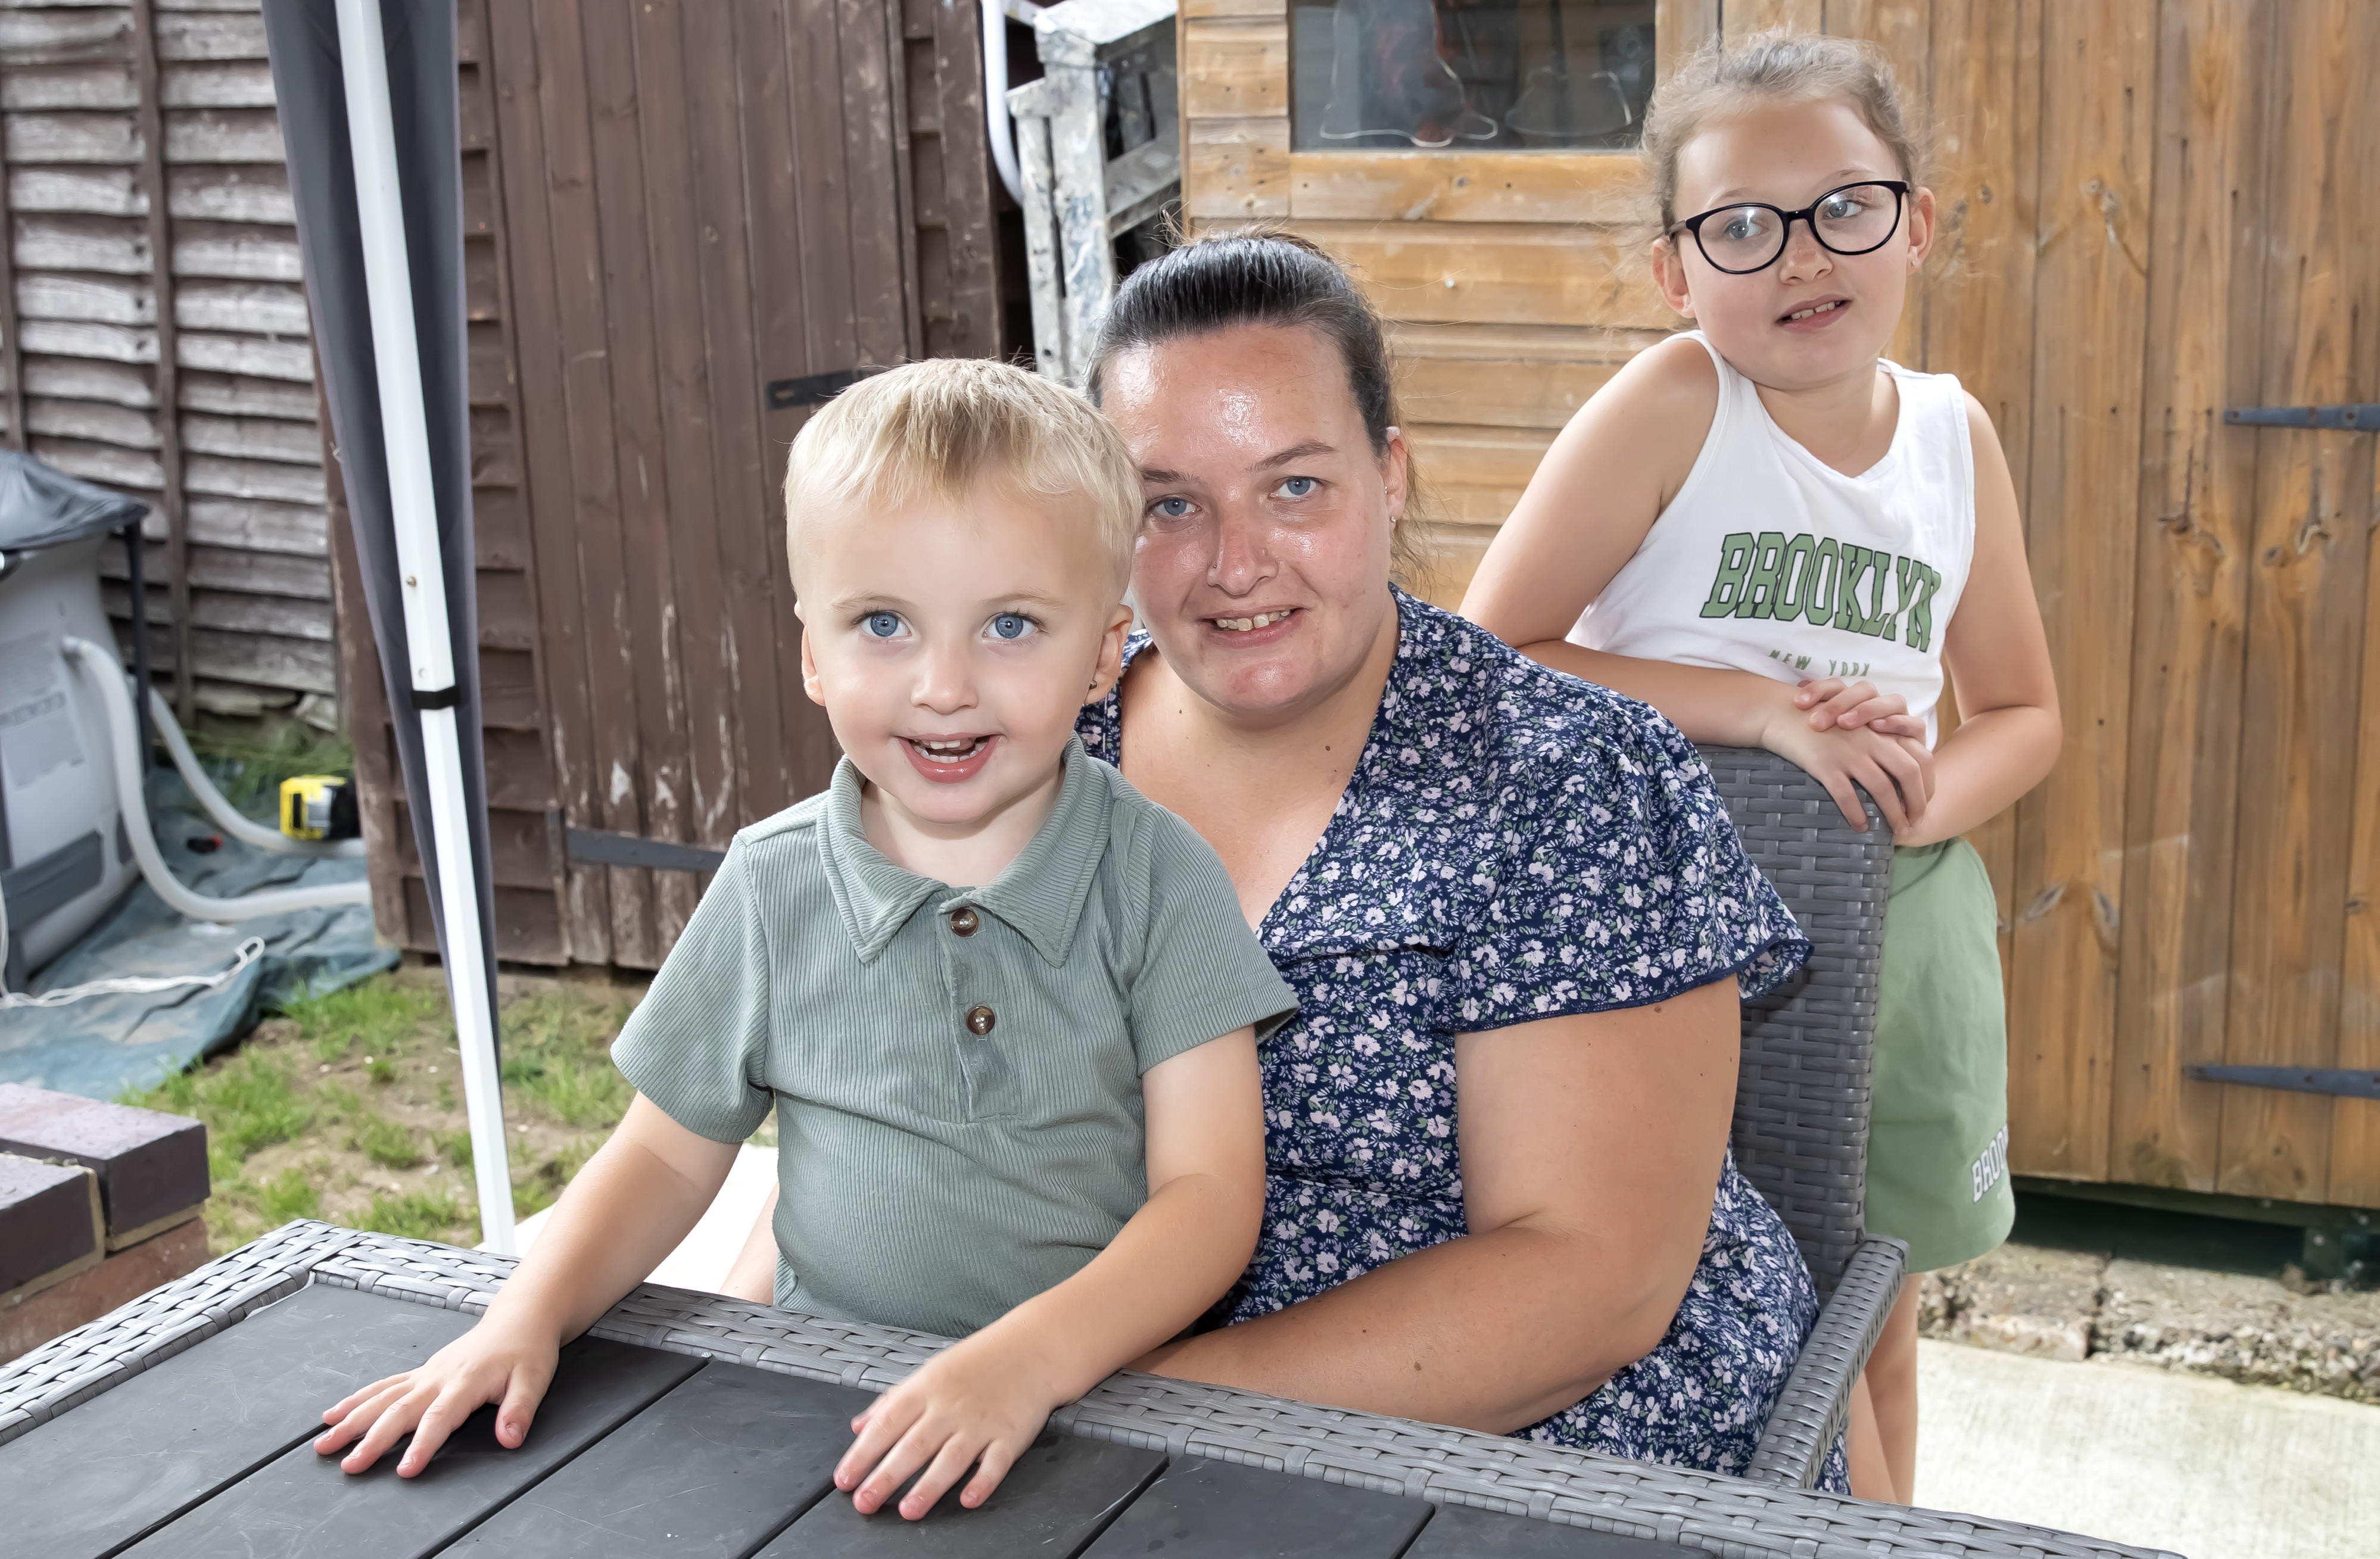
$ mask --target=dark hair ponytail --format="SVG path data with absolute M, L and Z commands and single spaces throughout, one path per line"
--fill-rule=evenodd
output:
M 1399 425 L 1392 366 L 1380 318 L 1342 267 L 1308 238 L 1260 224 L 1202 236 L 1135 269 L 1123 284 L 1107 311 L 1091 357 L 1086 389 L 1095 405 L 1102 399 L 1104 373 L 1114 357 L 1124 351 L 1243 325 L 1302 327 L 1317 331 L 1335 346 L 1347 370 L 1349 388 L 1376 455 L 1385 453 L 1390 430 Z M 1391 568 L 1401 582 L 1414 584 L 1428 573 L 1433 559 L 1424 533 L 1422 489 L 1408 451 L 1407 507 L 1391 538 Z

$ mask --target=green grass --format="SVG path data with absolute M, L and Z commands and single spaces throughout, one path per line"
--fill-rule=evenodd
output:
M 407 1238 L 440 1240 L 456 1225 L 466 1221 L 467 1215 L 453 1194 L 443 1190 L 375 1194 L 369 1209 L 355 1226 L 366 1230 Z M 476 1225 L 475 1215 L 468 1219 Z
M 321 1217 L 321 1192 L 306 1169 L 293 1166 L 259 1187 L 261 1207 L 267 1227 L 276 1227 L 294 1219 Z
M 411 1168 L 425 1161 L 414 1132 L 377 1114 L 367 1113 L 358 1117 L 349 1143 L 374 1163 L 389 1168 Z
M 611 1003 L 602 1003 L 601 1011 L 589 1011 L 590 1003 L 566 995 L 540 995 L 516 1001 L 503 1012 L 503 1079 L 508 1094 L 527 1101 L 544 1114 L 573 1127 L 613 1126 L 623 1117 L 633 1094 L 630 1087 L 609 1058 L 608 1048 L 617 1024 L 601 1021 L 611 1015 Z
M 325 995 L 302 998 L 288 1005 L 283 1013 L 298 1025 L 299 1036 L 320 1061 L 334 1063 L 353 1053 L 359 1041 L 366 1054 L 376 1057 L 416 1033 L 421 1023 L 444 1018 L 447 1005 L 442 993 L 385 979 L 370 979 Z
M 149 1093 L 128 1093 L 120 1102 L 198 1118 L 207 1127 L 211 1174 L 218 1182 L 236 1178 L 246 1160 L 259 1149 L 298 1137 L 309 1125 L 311 1114 L 295 1093 L 288 1070 L 263 1053 L 246 1050 L 212 1073 L 176 1073 Z

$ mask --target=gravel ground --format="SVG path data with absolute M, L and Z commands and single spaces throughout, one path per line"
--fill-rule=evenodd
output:
M 2276 1279 L 2151 1263 L 2090 1253 L 2010 1244 L 1977 1261 L 1920 1277 L 1921 1335 L 2010 1353 L 2065 1360 L 2119 1361 L 2380 1406 L 2380 1294 L 2301 1279 L 2291 1271 Z

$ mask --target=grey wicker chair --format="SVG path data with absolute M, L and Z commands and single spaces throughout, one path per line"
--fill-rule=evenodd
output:
M 1744 1005 L 1740 1078 L 1731 1135 L 1737 1164 L 1791 1228 L 1815 1281 L 1823 1311 L 1778 1401 L 1746 1476 L 1752 1480 L 1810 1488 L 1848 1414 L 1850 1395 L 1900 1287 L 1906 1247 L 1898 1240 L 1865 1234 L 1863 1218 L 1871 1065 L 1884 920 L 1891 867 L 1891 836 L 1873 801 L 1867 801 L 1868 833 L 1853 832 L 1825 789 L 1803 769 L 1764 750 L 1706 745 L 1701 750 L 1751 857 L 1784 899 L 1814 948 L 1804 969 L 1777 990 Z

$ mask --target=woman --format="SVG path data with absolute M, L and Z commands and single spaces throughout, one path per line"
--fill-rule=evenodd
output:
M 1202 240 L 1137 270 L 1118 294 L 1096 353 L 1090 388 L 1141 464 L 1148 503 L 1132 580 L 1142 620 L 1122 683 L 1080 723 L 1087 745 L 1198 829 L 1222 856 L 1250 923 L 1301 1000 L 1301 1015 L 1266 1045 L 1269 1203 L 1259 1251 L 1208 1330 L 1160 1348 L 1135 1367 L 1160 1373 L 1663 1462 L 1741 1474 L 1818 1307 L 1789 1232 L 1735 1168 L 1727 1148 L 1739 1043 L 1738 996 L 1782 979 L 1808 949 L 1781 903 L 1748 864 L 1693 748 L 1650 709 L 1529 662 L 1483 631 L 1392 588 L 1411 483 L 1378 321 L 1335 263 L 1297 239 L 1245 235 Z

